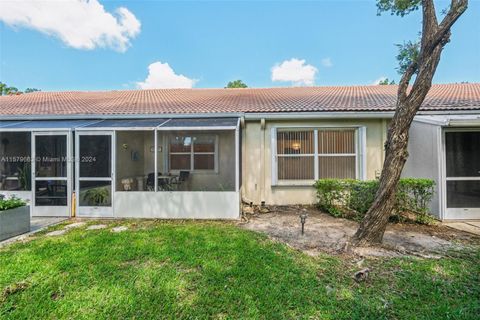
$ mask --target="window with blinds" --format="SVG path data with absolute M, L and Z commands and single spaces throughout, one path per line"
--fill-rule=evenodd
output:
M 278 180 L 310 180 L 314 179 L 314 161 L 315 157 L 314 146 L 314 130 L 309 131 L 297 131 L 277 132 L 277 150 Z
M 348 130 L 344 129 L 336 129 L 334 130 L 318 130 L 318 179 L 336 178 L 339 179 L 356 179 L 356 156 L 355 129 Z
M 357 177 L 357 138 L 356 129 L 342 128 L 326 129 L 287 130 L 279 130 L 276 134 L 276 154 L 277 176 L 277 180 L 309 180 L 330 178 L 353 179 Z

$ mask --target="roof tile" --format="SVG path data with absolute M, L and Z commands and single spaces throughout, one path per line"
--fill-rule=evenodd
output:
M 0 116 L 43 115 L 76 115 L 165 114 L 234 113 L 299 112 L 356 111 L 394 111 L 398 86 L 390 85 L 371 86 L 269 88 L 223 89 L 161 89 L 87 92 L 72 91 L 64 92 L 35 92 L 26 94 L 0 97 Z M 445 84 L 433 85 L 423 104 L 421 109 L 425 111 L 464 110 L 480 110 L 480 83 L 476 84 Z

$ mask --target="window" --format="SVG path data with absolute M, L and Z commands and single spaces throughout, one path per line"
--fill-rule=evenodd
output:
M 4 190 L 27 191 L 31 190 L 31 134 L 26 132 L 2 132 L 0 135 L 0 190 Z
M 357 177 L 357 129 L 353 128 L 321 128 L 319 129 L 278 129 L 274 135 L 276 139 L 276 158 L 274 162 L 276 173 L 276 180 L 296 181 L 321 179 L 330 178 L 353 179 Z
M 189 136 L 177 135 L 175 136 L 171 136 L 169 142 L 169 158 L 170 170 L 183 170 L 187 171 L 204 170 L 216 170 L 216 136 L 210 135 L 201 135 Z
M 277 150 L 278 178 L 280 180 L 310 180 L 314 179 L 314 130 L 308 131 L 289 131 L 283 132 L 281 131 L 277 133 Z
M 345 179 L 356 179 L 356 156 L 355 129 L 348 130 L 344 129 L 324 130 L 318 130 L 318 179 L 334 178 Z

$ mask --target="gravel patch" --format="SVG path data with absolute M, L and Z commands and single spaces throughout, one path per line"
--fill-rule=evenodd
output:
M 286 208 L 278 208 L 274 211 L 264 214 L 259 214 L 249 217 L 248 222 L 239 223 L 243 228 L 266 233 L 272 239 L 283 242 L 310 255 L 317 255 L 322 252 L 337 253 L 342 252 L 350 238 L 354 235 L 358 227 L 357 222 L 340 218 L 335 218 L 312 208 L 305 209 L 308 215 L 305 225 L 305 234 L 301 235 L 301 225 L 299 216 L 303 208 L 290 207 Z M 390 224 L 385 233 L 382 247 L 362 248 L 355 248 L 354 252 L 363 256 L 387 256 L 394 257 L 406 255 L 412 255 L 429 258 L 437 258 L 450 249 L 454 250 L 462 247 L 462 245 L 454 242 L 451 233 L 449 239 L 442 238 L 425 231 L 429 228 L 425 226 Z M 429 227 L 439 234 L 442 230 L 434 227 Z

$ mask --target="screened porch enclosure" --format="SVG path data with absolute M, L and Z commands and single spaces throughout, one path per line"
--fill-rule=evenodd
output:
M 39 216 L 61 215 L 66 216 L 73 214 L 80 217 L 125 217 L 234 219 L 239 217 L 240 196 L 239 123 L 238 118 L 197 119 L 115 119 L 80 121 L 0 121 L 0 157 L 0 194 L 15 194 L 30 201 L 32 205 L 32 215 Z
M 235 191 L 235 130 L 220 130 L 207 132 L 187 130 L 173 131 L 157 131 L 157 145 L 155 149 L 155 131 L 116 131 L 116 192 L 126 192 L 177 191 L 181 192 L 190 191 Z M 155 176 L 155 161 L 156 165 L 157 174 Z
M 239 217 L 240 190 L 239 179 L 239 120 L 234 118 L 205 119 L 170 119 L 104 120 L 76 129 L 76 136 L 99 139 L 103 136 L 107 136 L 107 142 L 97 143 L 97 147 L 103 145 L 108 151 L 111 142 L 112 147 L 111 176 L 107 176 L 109 171 L 104 169 L 105 175 L 101 178 L 77 176 L 77 180 L 87 179 L 92 185 L 86 187 L 85 195 L 88 199 L 82 206 L 83 196 L 79 194 L 78 216 L 100 216 L 162 218 L 191 218 L 234 219 Z M 89 147 L 85 153 L 80 152 L 75 156 L 88 160 L 102 158 L 106 151 L 100 154 L 92 154 L 93 147 Z

